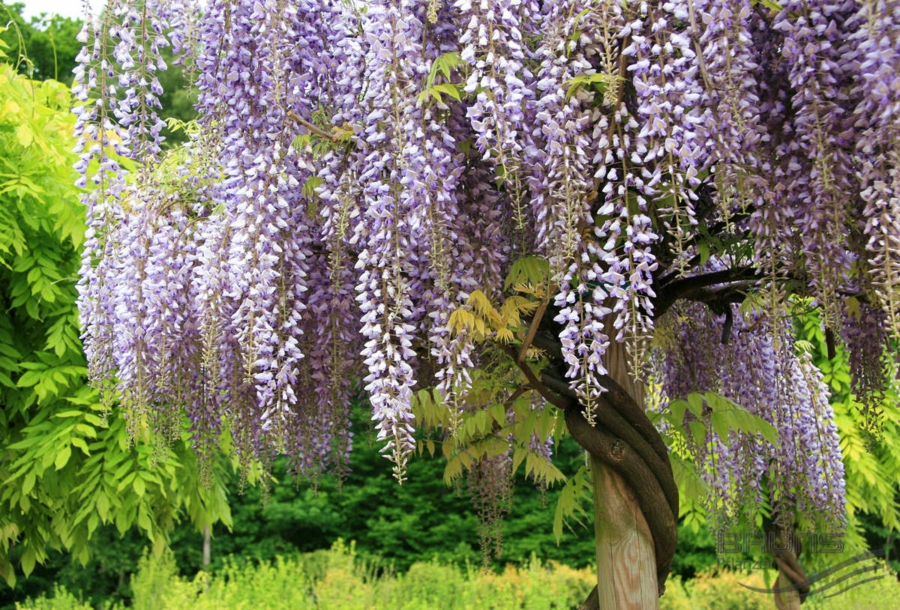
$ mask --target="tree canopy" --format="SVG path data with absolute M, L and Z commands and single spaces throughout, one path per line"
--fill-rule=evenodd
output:
M 885 351 L 900 333 L 900 175 L 897 170 L 900 99 L 900 5 L 893 1 L 728 1 L 497 0 L 340 2 L 327 0 L 210 2 L 121 0 L 86 22 L 77 72 L 79 170 L 98 187 L 85 197 L 89 222 L 79 300 L 91 379 L 106 401 L 121 400 L 135 434 L 148 425 L 170 435 L 187 411 L 197 448 L 208 451 L 226 428 L 246 461 L 287 452 L 296 471 L 308 476 L 345 467 L 349 442 L 347 405 L 353 377 L 363 377 L 378 433 L 402 483 L 419 424 L 432 429 L 450 460 L 449 479 L 468 469 L 491 506 L 506 494 L 510 461 L 544 483 L 562 478 L 549 460 L 554 433 L 564 430 L 632 485 L 653 536 L 660 583 L 668 571 L 680 501 L 674 479 L 690 455 L 713 494 L 707 504 L 723 522 L 765 513 L 785 527 L 808 514 L 839 526 L 844 521 L 844 472 L 829 388 L 793 323 L 819 315 L 829 357 L 845 344 L 867 431 L 877 440 L 892 368 Z M 199 91 L 197 128 L 184 149 L 162 155 L 159 116 L 161 49 L 168 46 L 190 67 Z M 111 150 L 138 161 L 132 183 Z M 654 419 L 674 448 L 672 457 L 643 407 L 656 404 Z

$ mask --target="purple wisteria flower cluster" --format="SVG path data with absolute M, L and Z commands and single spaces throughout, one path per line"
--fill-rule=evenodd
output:
M 592 425 L 603 402 L 611 343 L 626 344 L 632 376 L 642 377 L 660 317 L 678 312 L 676 350 L 666 356 L 666 390 L 670 398 L 701 390 L 719 391 L 776 426 L 783 441 L 774 448 L 753 437 L 711 440 L 703 457 L 729 465 L 707 473 L 729 510 L 740 505 L 739 492 L 775 503 L 786 515 L 813 506 L 834 513 L 841 506 L 840 457 L 825 388 L 808 358 L 796 350 L 783 317 L 794 292 L 822 307 L 828 333 L 856 342 L 849 296 L 865 306 L 867 331 L 895 338 L 900 328 L 900 171 L 898 6 L 895 1 L 787 1 L 783 9 L 749 0 L 454 0 L 375 0 L 362 4 L 337 0 L 209 0 L 114 0 L 101 16 L 87 19 L 76 79 L 79 149 L 88 223 L 79 302 L 90 375 L 108 402 L 122 401 L 134 431 L 149 423 L 174 436 L 186 411 L 198 446 L 209 451 L 225 431 L 246 461 L 287 453 L 296 471 L 308 476 L 346 469 L 350 441 L 348 405 L 358 380 L 369 397 L 379 439 L 400 481 L 415 445 L 414 394 L 426 388 L 458 418 L 467 410 L 474 369 L 548 333 L 560 349 L 522 353 L 558 359 L 574 396 Z M 484 330 L 488 340 L 513 333 L 515 345 L 477 344 L 475 329 L 453 329 L 450 318 L 461 309 L 471 314 L 476 289 L 498 306 L 520 289 L 506 276 L 527 257 L 546 261 L 540 334 L 526 339 L 527 328 Z M 160 49 L 168 46 L 192 68 L 199 95 L 198 130 L 184 147 L 164 153 L 158 112 Z M 731 309 L 748 294 L 766 304 L 755 319 L 744 318 Z M 478 472 L 497 472 L 510 461 L 497 455 Z M 763 474 L 771 497 L 760 497 Z M 723 324 L 734 339 L 722 345 Z
M 797 351 L 792 342 L 789 321 L 773 322 L 756 314 L 750 317 L 733 310 L 730 339 L 727 345 L 721 342 L 726 316 L 717 315 L 700 305 L 692 305 L 671 311 L 666 345 L 672 347 L 657 355 L 662 360 L 657 366 L 664 395 L 669 398 L 685 397 L 692 392 L 716 392 L 771 424 L 778 433 L 777 443 L 771 443 L 759 435 L 732 429 L 724 439 L 707 420 L 705 440 L 694 439 L 701 476 L 713 491 L 709 500 L 710 513 L 722 525 L 735 519 L 755 519 L 754 507 L 769 506 L 775 511 L 773 517 L 788 525 L 809 514 L 824 515 L 831 525 L 840 526 L 844 517 L 843 461 L 833 411 L 829 403 L 829 389 L 822 379 L 822 373 L 812 364 L 809 353 Z M 704 418 L 716 417 L 715 413 L 705 413 Z

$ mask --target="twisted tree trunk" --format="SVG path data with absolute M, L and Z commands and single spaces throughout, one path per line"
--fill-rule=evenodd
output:
M 624 345 L 611 344 L 607 356 L 607 368 L 611 373 L 600 381 L 607 390 L 595 411 L 597 426 L 591 426 L 583 415 L 583 408 L 566 380 L 557 329 L 549 328 L 535 334 L 534 345 L 548 353 L 551 362 L 538 380 L 525 363 L 523 370 L 533 386 L 548 400 L 564 411 L 568 428 L 573 437 L 590 455 L 594 477 L 595 525 L 598 571 L 598 585 L 580 608 L 587 610 L 621 610 L 657 608 L 675 551 L 678 493 L 664 443 L 644 412 L 643 388 L 630 379 Z

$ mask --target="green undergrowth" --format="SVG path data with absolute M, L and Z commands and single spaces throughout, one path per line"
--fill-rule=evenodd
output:
M 289 610 L 429 610 L 484 609 L 501 610 L 574 608 L 587 597 L 595 577 L 591 568 L 575 569 L 553 562 L 545 563 L 534 557 L 522 567 L 508 566 L 499 572 L 485 572 L 474 566 L 462 568 L 436 560 L 415 563 L 405 572 L 399 574 L 357 556 L 354 545 L 339 541 L 330 549 L 254 564 L 230 562 L 223 570 L 210 576 L 202 572 L 191 579 L 180 575 L 170 551 L 156 557 L 146 553 L 132 579 L 132 607 L 138 610 Z M 771 596 L 754 592 L 745 587 L 770 587 L 773 573 L 704 572 L 686 582 L 677 576 L 670 579 L 660 605 L 662 610 L 750 610 L 775 607 Z M 829 599 L 809 598 L 803 608 L 826 610 L 860 609 L 883 610 L 895 608 L 900 588 L 894 572 L 886 572 L 879 578 Z M 93 606 L 82 601 L 62 587 L 57 587 L 52 598 L 44 597 L 16 605 L 18 610 L 93 610 Z M 125 609 L 121 604 L 105 606 L 105 610 Z

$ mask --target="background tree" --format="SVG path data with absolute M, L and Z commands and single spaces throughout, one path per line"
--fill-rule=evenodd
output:
M 0 7 L 0 20 L 6 25 L 6 29 L 1 36 L 7 46 L 7 59 L 18 68 L 19 72 L 37 80 L 54 79 L 71 86 L 77 55 L 81 47 L 76 38 L 82 26 L 81 21 L 57 15 L 34 17 L 27 23 L 22 15 L 26 5 L 19 2 L 3 3 Z
M 671 565 L 680 506 L 672 455 L 646 412 L 647 378 L 661 381 L 665 432 L 713 492 L 707 504 L 718 526 L 767 519 L 782 536 L 809 522 L 841 527 L 845 519 L 843 467 L 829 391 L 809 352 L 794 345 L 794 309 L 814 300 L 830 356 L 841 339 L 852 346 L 854 324 L 879 352 L 898 331 L 897 90 L 896 8 L 891 3 L 613 2 L 372 2 L 362 8 L 312 0 L 293 6 L 259 2 L 211 3 L 200 14 L 185 4 L 127 0 L 87 23 L 78 68 L 79 131 L 85 139 L 79 168 L 99 186 L 85 198 L 89 211 L 80 305 L 91 378 L 105 401 L 121 399 L 135 435 L 149 425 L 170 436 L 187 411 L 196 447 L 209 456 L 226 424 L 245 463 L 286 451 L 296 472 L 312 477 L 347 465 L 350 378 L 363 376 L 379 435 L 400 483 L 405 479 L 416 423 L 440 433 L 423 447 L 446 452 L 449 480 L 467 470 L 489 524 L 508 500 L 510 463 L 544 484 L 564 479 L 549 459 L 551 440 L 566 430 L 591 454 L 599 585 L 588 606 L 653 608 Z M 199 129 L 184 152 L 163 157 L 158 137 L 159 49 L 170 43 L 197 65 Z M 795 552 L 778 557 L 783 576 L 799 591 L 784 605 L 799 603 L 805 593 Z M 105 151 L 110 144 L 139 162 L 133 187 Z M 869 379 L 886 377 L 878 358 L 854 372 Z M 859 317 L 851 303 L 870 308 Z

